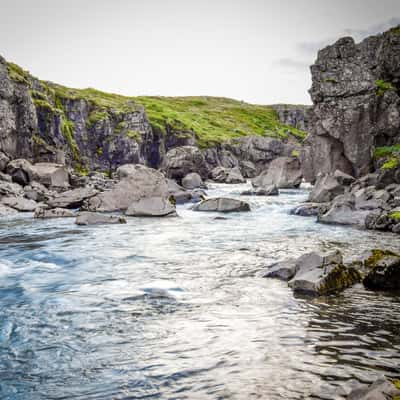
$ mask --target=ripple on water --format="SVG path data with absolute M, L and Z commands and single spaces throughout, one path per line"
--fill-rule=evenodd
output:
M 260 278 L 257 274 L 266 264 L 311 250 L 340 249 L 347 255 L 373 247 L 400 249 L 400 244 L 393 235 L 347 228 L 316 224 L 314 219 L 289 215 L 289 210 L 308 195 L 304 190 L 284 190 L 279 197 L 242 197 L 252 203 L 252 212 L 226 215 L 226 219 L 214 219 L 218 215 L 190 211 L 190 205 L 178 206 L 179 218 L 157 219 L 129 219 L 127 225 L 102 227 L 76 227 L 71 219 L 38 221 L 25 217 L 0 221 L 0 302 L 0 397 L 6 399 L 130 399 L 135 398 L 218 399 L 292 399 L 307 398 L 330 399 L 342 398 L 357 382 L 370 382 L 383 373 L 393 376 L 400 373 L 400 297 L 374 293 L 357 286 L 340 295 L 313 299 L 293 295 L 285 283 Z M 209 194 L 238 196 L 246 185 L 212 185 Z

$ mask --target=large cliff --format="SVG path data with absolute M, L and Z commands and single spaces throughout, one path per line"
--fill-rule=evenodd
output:
M 314 105 L 310 114 L 310 133 L 306 140 L 302 158 L 303 173 L 307 180 L 314 182 L 318 173 L 330 173 L 337 169 L 358 177 L 374 170 L 374 156 L 377 148 L 384 146 L 392 146 L 400 143 L 400 27 L 396 27 L 380 35 L 369 37 L 357 45 L 351 37 L 342 38 L 334 44 L 319 51 L 315 64 L 311 66 L 312 82 L 310 93 Z
M 171 98 L 163 97 L 129 97 L 101 92 L 94 89 L 72 89 L 50 82 L 39 80 L 18 66 L 0 57 L 0 150 L 10 158 L 25 158 L 33 162 L 43 161 L 62 162 L 83 173 L 94 170 L 112 172 L 120 165 L 127 163 L 140 163 L 156 168 L 162 166 L 167 152 L 175 147 L 186 146 L 196 146 L 204 155 L 211 148 L 216 155 L 211 162 L 219 164 L 226 152 L 224 146 L 233 140 L 239 141 L 238 147 L 242 147 L 242 138 L 249 136 L 258 136 L 266 138 L 266 143 L 257 146 L 270 155 L 269 143 L 276 147 L 273 140 L 300 143 L 305 135 L 304 131 L 289 121 L 281 120 L 278 112 L 270 106 L 259 106 L 224 98 L 202 97 Z M 240 156 L 244 152 L 239 149 L 235 152 Z

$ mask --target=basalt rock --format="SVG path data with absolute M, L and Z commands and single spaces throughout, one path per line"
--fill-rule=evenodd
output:
M 303 174 L 306 180 L 313 182 L 317 179 L 318 173 L 329 174 L 338 169 L 357 178 L 371 172 L 374 166 L 373 158 L 374 148 L 378 146 L 389 146 L 400 142 L 400 98 L 399 94 L 400 58 L 400 41 L 399 28 L 394 28 L 380 35 L 369 37 L 357 45 L 351 37 L 342 38 L 334 44 L 319 51 L 317 59 L 311 68 L 312 78 L 311 97 L 314 103 L 310 116 L 310 133 L 305 142 L 305 147 L 301 154 Z
M 207 199 L 194 206 L 193 209 L 194 211 L 215 212 L 235 212 L 250 211 L 250 205 L 243 201 L 235 199 L 227 198 L 210 198 L 212 199 Z

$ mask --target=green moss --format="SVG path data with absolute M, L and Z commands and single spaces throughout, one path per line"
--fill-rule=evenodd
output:
M 397 212 L 393 212 L 389 214 L 389 217 L 396 220 L 400 220 L 400 211 L 395 211 Z
M 398 167 L 399 163 L 399 158 L 397 157 L 390 157 L 382 166 L 381 168 L 384 170 L 388 170 L 393 169 Z
M 337 82 L 337 80 L 333 78 L 329 77 L 327 78 L 326 78 L 323 80 L 327 83 L 332 83 L 336 84 Z
M 364 261 L 364 265 L 369 268 L 374 268 L 384 257 L 391 256 L 396 256 L 398 255 L 388 250 L 373 249 L 371 252 L 372 252 L 371 256 L 366 260 Z
M 362 278 L 360 274 L 356 269 L 351 267 L 347 267 L 341 264 L 337 264 L 329 273 L 325 280 L 324 284 L 320 286 L 318 292 L 322 295 L 332 293 L 339 290 L 342 290 L 351 286 L 356 283 L 361 281 Z
M 400 155 L 400 144 L 398 144 L 391 146 L 377 147 L 374 152 L 374 157 L 376 158 L 380 158 L 392 155 L 395 153 L 399 153 Z
M 90 172 L 86 167 L 79 163 L 77 163 L 74 169 L 75 173 L 81 176 L 87 176 L 89 173 Z
M 30 94 L 33 100 L 38 99 L 36 100 L 41 100 L 48 101 L 46 94 L 36 90 L 30 90 Z
M 140 132 L 132 130 L 129 130 L 126 132 L 126 136 L 138 142 L 140 142 L 142 140 Z
M 92 112 L 91 112 L 86 123 L 87 128 L 91 128 L 92 127 L 97 123 L 101 121 L 104 121 L 109 118 L 109 113 L 103 110 L 96 110 Z
M 395 90 L 395 87 L 389 82 L 387 82 L 383 80 L 378 80 L 374 82 L 377 88 L 377 94 L 378 96 L 382 96 L 385 92 L 391 90 Z
M 45 100 L 34 98 L 33 101 L 35 107 L 47 110 L 48 112 L 52 112 L 56 113 L 60 110 L 55 109 L 47 100 Z
M 123 121 L 119 123 L 118 124 L 114 130 L 115 133 L 118 134 L 122 132 L 123 130 L 127 128 L 127 122 L 125 121 Z
M 400 35 L 400 24 L 399 26 L 391 28 L 390 31 L 390 32 L 395 34 Z
M 100 147 L 98 147 L 96 152 L 99 157 L 101 157 L 103 154 L 103 149 Z
M 30 81 L 29 76 L 30 78 L 29 72 L 24 70 L 19 66 L 16 64 L 9 62 L 7 62 L 7 66 L 8 72 L 10 79 L 16 82 L 20 83 L 24 83 L 30 85 Z
M 300 152 L 297 150 L 293 150 L 291 153 L 292 157 L 298 157 L 300 156 Z
M 72 152 L 73 156 L 76 161 L 79 160 L 79 149 L 75 141 L 73 132 L 74 128 L 74 124 L 73 121 L 68 120 L 64 115 L 62 115 L 61 120 L 61 130 Z

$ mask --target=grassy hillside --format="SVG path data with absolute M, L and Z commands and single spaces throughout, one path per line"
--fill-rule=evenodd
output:
M 281 138 L 291 137 L 301 141 L 305 137 L 306 133 L 293 127 L 284 125 L 280 123 L 277 112 L 269 106 L 254 105 L 231 99 L 214 97 L 130 97 L 102 92 L 95 89 L 73 89 L 49 82 L 39 81 L 47 95 L 43 98 L 33 91 L 32 95 L 35 102 L 43 106 L 47 99 L 51 98 L 53 103 L 57 104 L 57 99 L 83 99 L 95 105 L 96 111 L 92 116 L 93 120 L 106 118 L 108 113 L 128 112 L 135 109 L 140 105 L 145 107 L 150 122 L 154 129 L 162 133 L 166 132 L 167 126 L 178 131 L 194 131 L 196 135 L 199 146 L 208 147 L 236 137 L 251 135 L 257 135 Z M 10 77 L 19 82 L 30 84 L 30 74 L 14 64 L 8 63 Z M 48 107 L 54 107 L 50 103 Z

